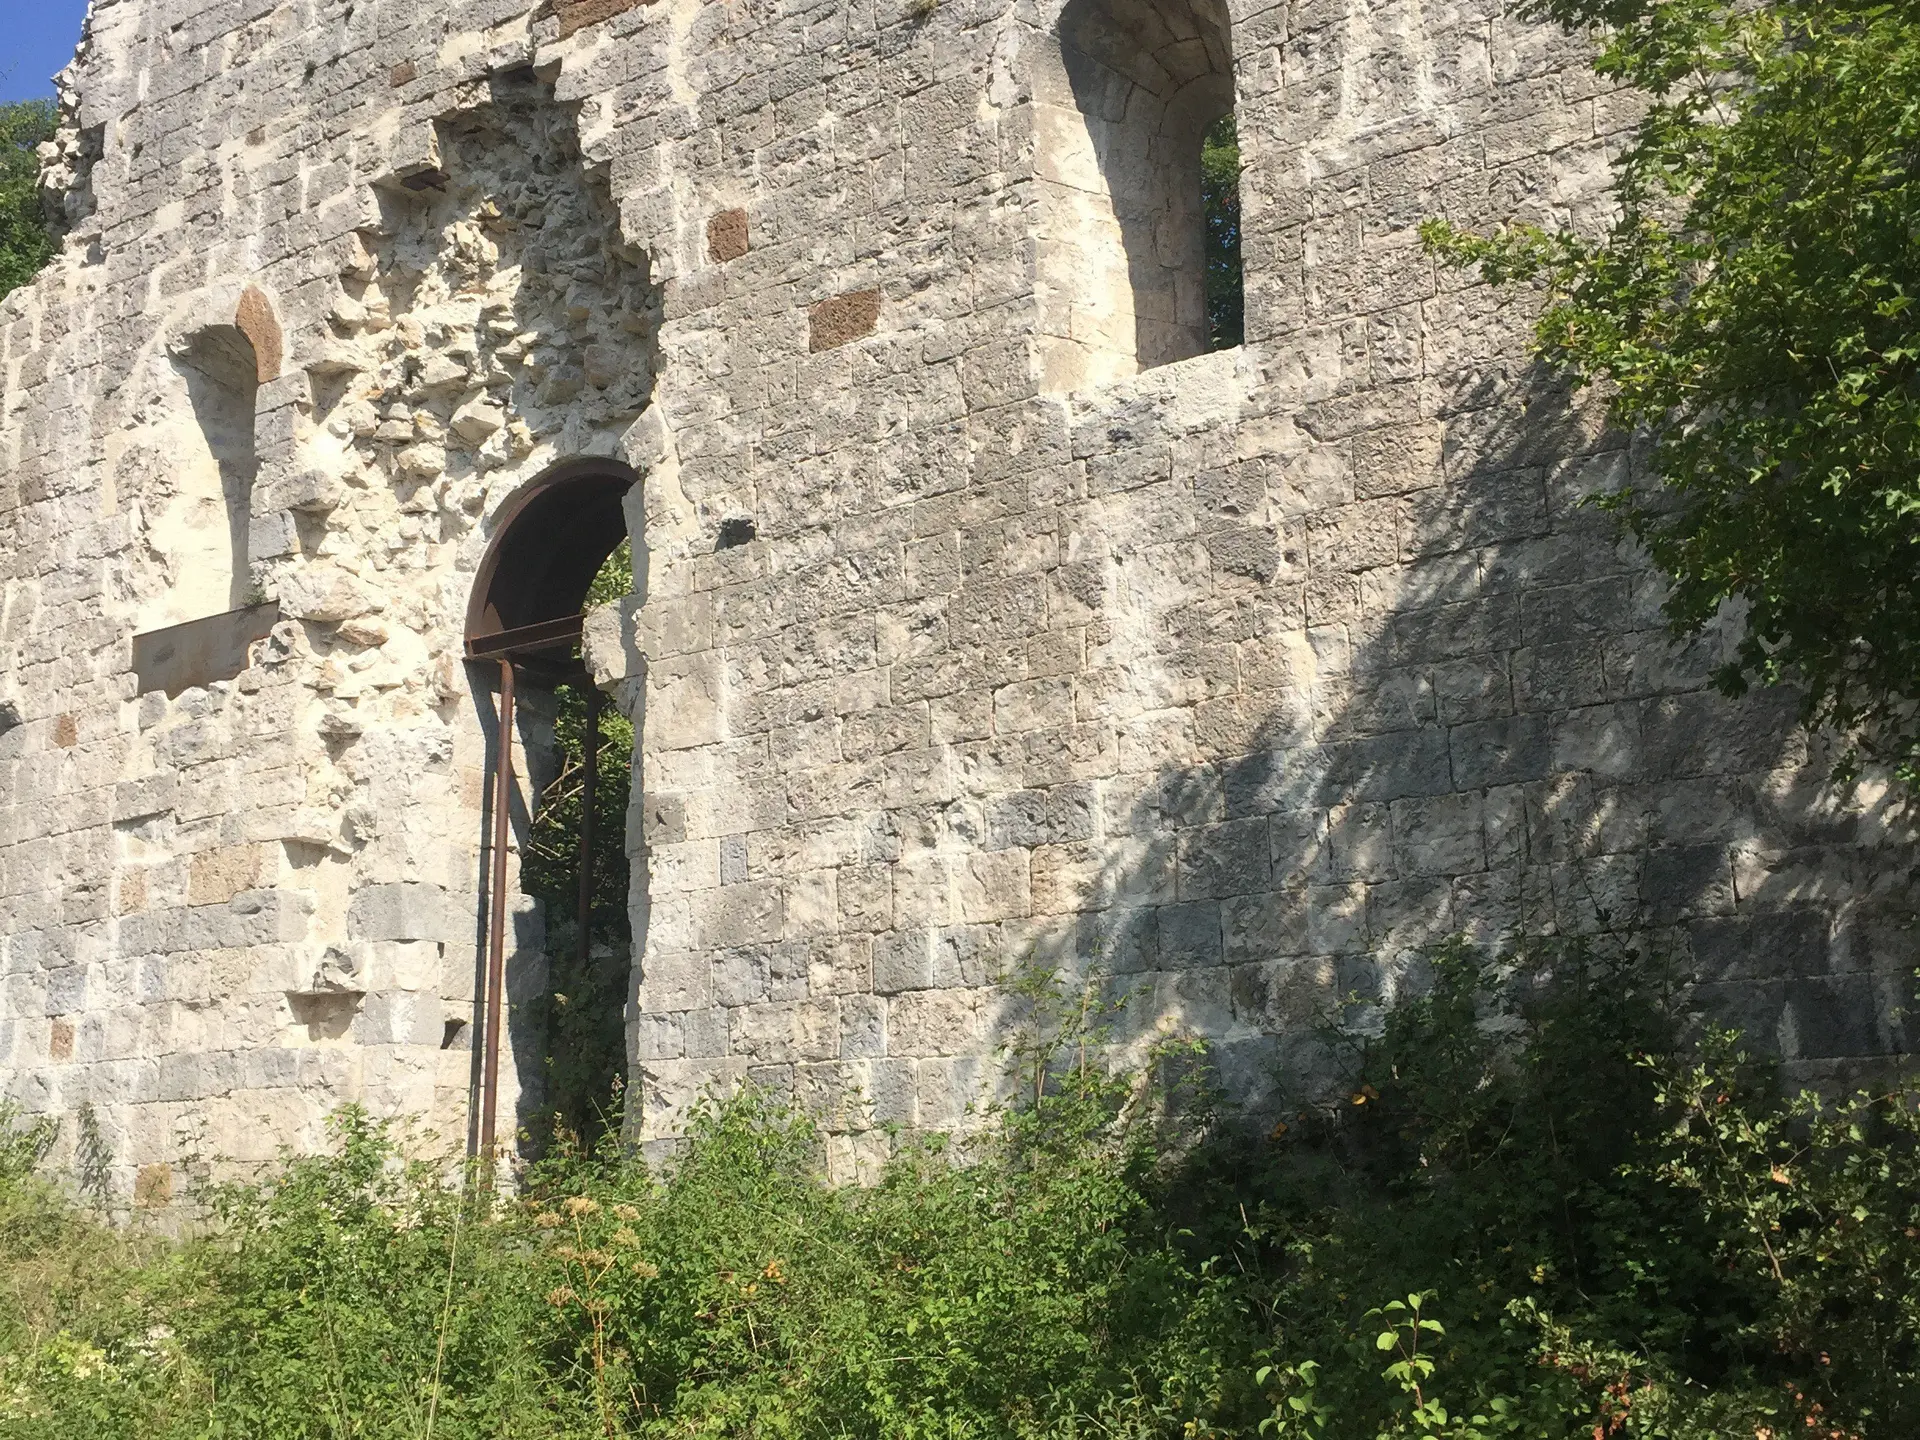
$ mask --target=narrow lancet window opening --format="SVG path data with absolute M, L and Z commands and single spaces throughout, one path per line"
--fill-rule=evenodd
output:
M 1035 258 L 1040 340 L 1046 386 L 1056 390 L 1099 384 L 1240 342 L 1238 146 L 1233 120 L 1234 82 L 1228 17 L 1222 0 L 1069 0 L 1058 24 L 1058 61 L 1045 64 L 1036 89 L 1037 176 L 1041 218 Z

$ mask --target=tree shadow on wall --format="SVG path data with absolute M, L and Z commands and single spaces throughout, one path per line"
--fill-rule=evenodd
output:
M 1637 935 L 1696 978 L 1699 1007 L 1781 1053 L 1798 1079 L 1833 1083 L 1910 1045 L 1901 1019 L 1915 913 L 1886 817 L 1853 812 L 1826 778 L 1832 757 L 1797 726 L 1797 696 L 1773 689 L 1731 701 L 1708 688 L 1732 626 L 1675 645 L 1661 623 L 1662 581 L 1582 497 L 1643 479 L 1636 456 L 1537 371 L 1512 388 L 1495 378 L 1462 384 L 1436 430 L 1343 434 L 1337 406 L 1309 407 L 1301 419 L 1314 444 L 1296 466 L 1352 480 L 1353 502 L 1287 519 L 1271 552 L 1247 551 L 1244 524 L 1208 512 L 1208 496 L 1255 478 L 1227 472 L 1195 482 L 1195 508 L 1218 575 L 1237 566 L 1242 590 L 1164 613 L 1129 663 L 1154 665 L 1196 703 L 1128 723 L 1168 758 L 1146 773 L 1019 794 L 988 806 L 989 845 L 996 808 L 1056 816 L 1055 834 L 1033 854 L 1035 909 L 1054 891 L 1077 898 L 1078 914 L 1064 925 L 1036 922 L 1032 959 L 1072 971 L 1097 963 L 1132 1000 L 1121 1039 L 1137 1044 L 1172 1028 L 1210 1035 L 1222 1087 L 1253 1106 L 1322 1089 L 1337 1066 L 1316 1022 L 1352 997 L 1379 1007 L 1425 985 L 1424 953 L 1446 937 Z M 1207 666 L 1226 646 L 1239 650 L 1233 684 Z M 1429 475 L 1437 458 L 1444 484 L 1399 490 L 1395 477 Z

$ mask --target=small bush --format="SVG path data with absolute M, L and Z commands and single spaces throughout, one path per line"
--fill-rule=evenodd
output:
M 1495 960 L 1457 946 L 1434 955 L 1426 995 L 1391 1012 L 1371 1039 L 1349 1031 L 1350 1079 L 1257 1136 L 1173 1082 L 1192 1075 L 1193 1050 L 1174 1046 L 1140 1075 L 1098 1068 L 1099 1014 L 1043 976 L 1019 987 L 1036 1029 L 1015 1055 L 1018 1097 L 964 1143 L 908 1142 L 869 1187 L 832 1187 L 822 1177 L 822 1138 L 803 1114 L 750 1090 L 699 1109 L 679 1160 L 652 1171 L 608 1135 L 589 1150 L 563 1142 L 523 1177 L 518 1198 L 487 1203 L 360 1112 L 341 1112 L 327 1156 L 287 1159 L 259 1182 L 209 1189 L 205 1232 L 180 1243 L 113 1229 L 62 1203 L 32 1169 L 46 1136 L 12 1125 L 0 1152 L 0 1268 L 12 1300 L 0 1318 L 0 1435 L 1057 1437 L 1710 1436 L 1906 1436 L 1919 1419 L 1920 1181 L 1914 1096 L 1903 1088 L 1842 1102 L 1781 1095 L 1764 1066 L 1719 1033 L 1689 1042 L 1678 992 L 1648 959 L 1568 948 Z
M 1920 1391 L 1912 1328 L 1920 1196 L 1915 1095 L 1906 1089 L 1832 1105 L 1811 1094 L 1782 1098 L 1767 1067 L 1717 1031 L 1687 1045 L 1679 994 L 1662 967 L 1636 952 L 1605 957 L 1571 946 L 1495 963 L 1459 946 L 1436 955 L 1430 993 L 1396 1013 L 1359 1061 L 1355 1086 L 1338 1110 L 1307 1115 L 1246 1188 L 1259 1196 L 1257 1252 L 1286 1258 L 1260 1300 L 1275 1335 L 1266 1370 L 1278 1402 L 1269 1428 L 1283 1435 L 1827 1435 L 1912 1433 Z

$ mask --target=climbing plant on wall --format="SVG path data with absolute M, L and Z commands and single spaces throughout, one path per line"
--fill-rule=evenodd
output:
M 1920 786 L 1920 322 L 1920 9 L 1847 0 L 1749 4 L 1709 0 L 1536 0 L 1534 15 L 1595 32 L 1600 75 L 1646 93 L 1651 106 L 1613 164 L 1617 213 L 1603 234 L 1519 224 L 1476 235 L 1434 219 L 1422 229 L 1430 249 L 1503 285 L 1532 284 L 1545 293 L 1536 333 L 1540 353 L 1580 383 L 1604 386 L 1615 422 L 1651 435 L 1658 485 L 1602 498 L 1674 579 L 1665 613 L 1677 633 L 1697 631 L 1731 602 L 1745 609 L 1745 639 L 1717 678 L 1727 692 L 1786 679 L 1804 687 L 1804 718 L 1854 736 L 1843 770 L 1863 755 L 1889 763 L 1910 785 Z
M 57 112 L 51 99 L 0 104 L 0 297 L 29 281 L 47 263 L 53 252 L 52 238 L 42 212 L 38 192 L 39 164 L 36 147 L 53 136 Z

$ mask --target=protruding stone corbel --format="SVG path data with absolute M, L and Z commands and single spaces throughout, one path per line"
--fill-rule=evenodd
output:
M 338 945 L 328 945 L 322 954 L 303 988 L 288 993 L 304 997 L 357 997 L 365 993 L 365 965 L 361 956 L 352 949 Z
M 450 177 L 442 167 L 437 127 L 430 122 L 406 126 L 395 139 L 389 155 L 387 170 L 375 183 L 415 192 L 444 189 Z
M 328 946 L 303 987 L 285 992 L 293 1023 L 305 1026 L 311 1041 L 339 1040 L 347 1036 L 366 998 L 365 967 L 360 956 L 341 946 Z

